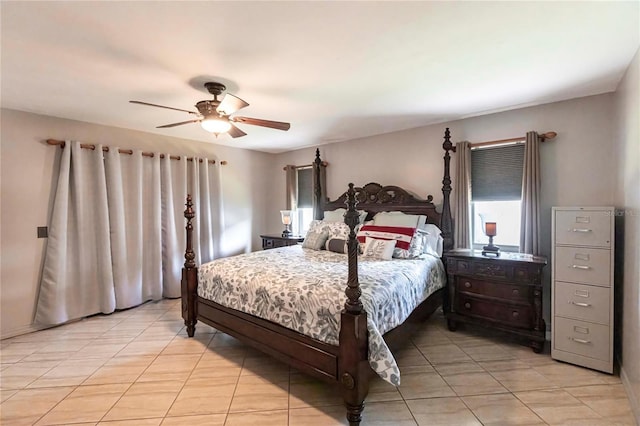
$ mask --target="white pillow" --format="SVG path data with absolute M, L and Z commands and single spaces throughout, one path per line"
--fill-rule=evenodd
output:
M 406 214 L 402 212 L 396 211 L 390 212 L 380 212 L 375 215 L 373 219 L 376 226 L 387 226 L 406 227 L 417 228 L 420 217 L 419 215 L 412 215 Z
M 375 259 L 388 260 L 392 259 L 394 249 L 396 244 L 396 240 L 384 240 L 367 237 L 366 240 L 363 251 L 363 256 L 370 257 Z
M 432 235 L 439 235 L 441 234 L 441 230 L 436 225 L 423 222 L 418 228 L 427 232 Z
M 331 222 L 344 222 L 344 216 L 347 210 L 344 208 L 340 208 L 335 210 L 329 211 L 324 211 L 324 221 Z M 367 216 L 367 212 L 362 210 L 358 210 L 359 218 L 359 223 L 362 224 Z

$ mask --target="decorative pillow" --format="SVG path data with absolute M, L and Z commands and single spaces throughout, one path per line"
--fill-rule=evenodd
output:
M 340 222 L 329 222 L 317 220 L 311 221 L 310 227 L 308 232 L 327 231 L 328 235 L 328 238 L 335 238 L 347 240 L 350 231 L 349 226 L 344 223 Z M 356 225 L 355 231 L 356 233 L 360 230 L 360 225 Z
M 326 250 L 331 251 L 337 253 L 341 253 L 345 254 L 349 252 L 348 251 L 347 240 L 335 238 L 331 238 L 327 240 L 325 246 Z
M 368 226 L 363 226 L 357 234 L 358 241 L 361 243 L 365 243 L 365 239 L 369 237 L 388 240 L 396 240 L 396 247 L 404 250 L 408 250 L 414 235 L 416 228 L 393 226 L 388 226 L 366 225 Z
M 377 259 L 386 260 L 391 260 L 392 258 L 393 252 L 396 245 L 396 240 L 384 240 L 368 237 L 367 236 L 363 252 L 363 256 Z
M 344 216 L 347 210 L 348 209 L 342 208 L 330 211 L 324 211 L 324 222 L 340 222 L 344 223 Z M 359 218 L 359 223 L 362 224 L 367 216 L 368 212 L 363 210 L 358 210 Z
M 325 230 L 317 230 L 311 231 L 310 229 L 307 233 L 302 245 L 303 248 L 307 248 L 315 250 L 319 250 L 322 249 L 328 237 L 328 232 Z
M 394 250 L 393 257 L 401 259 L 413 259 L 421 256 L 425 251 L 426 238 L 428 237 L 428 234 L 420 229 L 416 229 L 408 249 L 405 250 L 397 247 Z

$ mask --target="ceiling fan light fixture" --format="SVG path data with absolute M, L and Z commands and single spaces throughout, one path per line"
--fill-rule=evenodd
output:
M 231 125 L 228 121 L 221 118 L 207 118 L 201 121 L 201 127 L 207 131 L 213 133 L 219 134 L 220 133 L 226 133 L 231 129 Z

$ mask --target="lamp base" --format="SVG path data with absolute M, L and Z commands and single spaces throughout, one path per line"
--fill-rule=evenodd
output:
M 482 255 L 485 256 L 494 256 L 499 257 L 500 255 L 500 249 L 499 247 L 492 244 L 483 247 Z

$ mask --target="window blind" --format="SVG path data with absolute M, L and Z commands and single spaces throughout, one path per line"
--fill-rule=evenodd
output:
M 472 201 L 496 201 L 519 200 L 522 195 L 522 184 L 524 153 L 524 144 L 511 145 L 471 150 L 471 167 Z
M 297 208 L 313 208 L 313 187 L 312 174 L 313 168 L 309 167 L 307 168 L 302 168 L 297 170 L 298 177 L 297 200 Z

